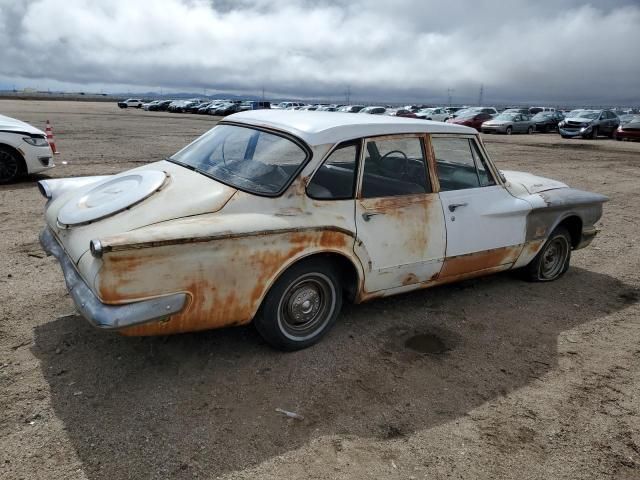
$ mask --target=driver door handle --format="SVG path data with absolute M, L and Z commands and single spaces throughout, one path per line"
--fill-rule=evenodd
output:
M 373 216 L 380 215 L 380 213 L 376 212 L 366 212 L 362 214 L 362 218 L 366 221 L 368 222 Z
M 454 212 L 457 208 L 461 207 L 465 207 L 469 204 L 465 202 L 463 203 L 450 204 L 449 203 L 448 208 L 450 212 Z

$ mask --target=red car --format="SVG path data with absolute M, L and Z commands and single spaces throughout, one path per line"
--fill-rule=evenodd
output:
M 460 124 L 474 128 L 480 132 L 482 123 L 494 117 L 488 113 L 480 112 L 475 112 L 471 111 L 473 112 L 468 112 L 453 118 L 448 119 L 447 122 L 450 123 Z
M 629 121 L 623 124 L 621 124 L 615 132 L 615 138 L 620 141 L 625 140 L 635 140 L 640 141 L 640 116 L 636 116 Z

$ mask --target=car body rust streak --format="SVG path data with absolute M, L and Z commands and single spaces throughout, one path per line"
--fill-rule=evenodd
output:
M 446 258 L 439 276 L 441 278 L 452 276 L 456 276 L 467 273 L 485 270 L 503 265 L 512 264 L 516 261 L 523 249 L 523 244 L 518 245 L 493 249 L 454 257 Z
M 124 303 L 139 299 L 183 291 L 189 294 L 190 302 L 183 311 L 164 320 L 125 329 L 120 332 L 126 335 L 160 335 L 246 324 L 252 320 L 269 288 L 283 270 L 301 258 L 317 252 L 336 252 L 348 257 L 352 251 L 354 238 L 346 233 L 333 230 L 313 229 L 309 231 L 295 231 L 263 238 L 259 246 L 255 244 L 255 239 L 228 239 L 199 246 L 199 252 L 194 253 L 194 245 L 185 244 L 166 246 L 161 250 L 151 249 L 140 255 L 140 250 L 105 256 L 108 275 L 99 282 L 99 295 L 105 303 Z M 220 269 L 219 256 L 215 255 L 223 255 L 225 259 L 224 272 L 220 272 L 213 278 L 209 273 L 216 267 Z M 171 275 L 153 276 L 154 271 L 171 272 Z M 135 299 L 127 296 L 134 294 Z

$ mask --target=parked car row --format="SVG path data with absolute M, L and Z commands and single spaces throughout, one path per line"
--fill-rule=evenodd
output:
M 596 138 L 600 136 L 623 139 L 634 139 L 637 135 L 636 131 L 639 115 L 632 110 L 620 111 L 620 117 L 611 109 L 578 109 L 570 111 L 561 111 L 551 107 L 510 107 L 500 111 L 495 107 L 453 107 L 417 105 L 406 105 L 402 107 L 395 107 L 388 105 L 307 104 L 295 101 L 287 101 L 272 105 L 269 101 L 211 100 L 196 98 L 184 100 L 155 100 L 144 104 L 141 99 L 131 98 L 117 103 L 120 108 L 142 108 L 148 111 L 166 111 L 174 113 L 192 113 L 225 116 L 243 111 L 265 109 L 337 112 L 393 116 L 451 123 L 471 127 L 482 133 L 500 133 L 505 134 L 538 132 L 542 133 L 557 132 L 564 138 Z M 620 127 L 633 119 L 631 127 Z

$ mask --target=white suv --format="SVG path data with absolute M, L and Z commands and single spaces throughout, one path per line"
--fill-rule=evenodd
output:
M 128 99 L 117 103 L 120 108 L 125 108 L 129 107 L 134 108 L 140 108 L 144 105 L 143 104 L 142 100 L 138 99 Z
M 37 173 L 54 167 L 53 154 L 44 132 L 22 121 L 6 116 L 0 115 L 0 184 L 8 183 L 28 174 Z

